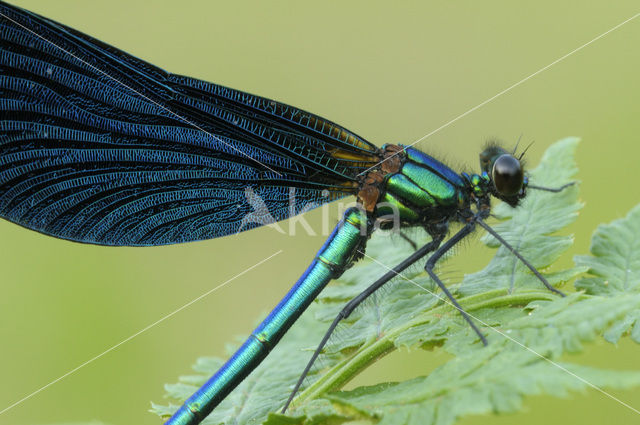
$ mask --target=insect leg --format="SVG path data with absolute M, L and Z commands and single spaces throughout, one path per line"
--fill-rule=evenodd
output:
M 422 258 L 429 253 L 437 249 L 443 239 L 444 236 L 440 236 L 425 245 L 392 269 L 350 301 L 345 306 L 336 317 L 323 337 L 297 382 L 293 390 L 283 408 L 282 413 L 287 409 L 318 356 L 319 356 L 339 322 L 347 318 L 355 309 L 360 304 L 377 290 L 407 268 Z
M 469 316 L 459 304 L 443 283 L 438 277 L 433 270 L 436 263 L 443 255 L 460 241 L 474 230 L 474 221 L 469 222 L 460 230 L 435 251 L 433 255 L 429 258 L 425 266 L 425 270 L 443 292 L 449 299 L 453 305 L 460 313 L 479 337 L 485 346 L 488 344 L 486 339 Z
M 504 246 L 510 251 L 526 266 L 530 269 L 533 273 L 545 286 L 549 290 L 563 297 L 565 296 L 565 294 L 551 285 L 539 272 L 536 268 L 532 265 L 514 248 L 505 240 L 494 230 L 484 222 L 481 218 L 477 217 L 476 222 L 495 238 Z
M 414 250 L 417 250 L 418 248 L 417 244 L 407 235 L 404 232 L 400 231 L 399 234 L 401 237 L 403 239 L 408 243 L 411 245 Z
M 555 188 L 551 188 L 540 186 L 532 185 L 528 185 L 527 187 L 528 189 L 532 189 L 544 191 L 553 192 L 555 193 L 560 192 L 566 188 L 576 184 L 576 182 L 575 181 L 563 185 L 559 187 Z

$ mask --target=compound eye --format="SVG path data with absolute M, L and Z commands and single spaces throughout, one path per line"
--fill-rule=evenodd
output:
M 492 177 L 495 187 L 499 193 L 505 196 L 513 196 L 518 194 L 523 187 L 524 174 L 519 160 L 508 154 L 503 154 L 495 160 L 492 170 Z

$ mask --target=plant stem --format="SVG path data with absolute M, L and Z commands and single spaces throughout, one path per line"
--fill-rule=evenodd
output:
M 329 392 L 338 390 L 374 362 L 397 348 L 394 343 L 398 336 L 408 329 L 437 320 L 443 314 L 449 312 L 457 314 L 457 310 L 446 302 L 432 309 L 417 316 L 412 320 L 377 339 L 363 344 L 354 355 L 338 363 L 315 382 L 303 391 L 294 401 L 294 405 L 308 399 L 315 399 Z M 556 297 L 549 292 L 540 290 L 519 292 L 514 294 L 508 294 L 506 289 L 498 289 L 460 299 L 459 303 L 468 313 L 484 308 L 493 308 L 514 305 L 522 305 L 539 300 L 551 300 Z

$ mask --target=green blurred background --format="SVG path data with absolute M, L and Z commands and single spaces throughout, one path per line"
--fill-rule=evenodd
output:
M 28 0 L 12 2 L 69 25 L 171 71 L 204 79 L 290 103 L 334 120 L 379 145 L 388 142 L 412 142 L 639 12 L 638 1 L 408 2 L 392 6 L 387 2 L 240 2 L 109 0 Z M 130 249 L 87 246 L 56 240 L 0 220 L 0 411 L 207 291 L 281 249 L 280 255 L 1 415 L 0 424 L 26 425 L 98 419 L 111 424 L 160 424 L 160 419 L 147 412 L 150 400 L 163 401 L 163 385 L 188 372 L 198 355 L 225 355 L 225 344 L 250 331 L 260 316 L 273 307 L 307 265 L 323 241 L 323 235 L 310 236 L 299 227 L 295 238 L 266 227 L 223 239 L 168 247 Z M 562 263 L 570 266 L 573 254 L 587 254 L 592 230 L 599 224 L 622 216 L 640 200 L 638 185 L 640 70 L 640 17 L 418 144 L 420 148 L 445 157 L 454 166 L 476 167 L 479 150 L 487 138 L 497 137 L 512 143 L 521 135 L 523 143 L 535 142 L 526 155 L 533 166 L 550 142 L 571 135 L 583 137 L 578 153 L 582 199 L 586 204 L 577 222 L 566 231 L 576 235 L 575 244 Z M 500 417 L 464 418 L 464 424 L 627 423 L 639 421 L 637 414 L 593 390 L 562 400 L 542 396 L 526 399 L 524 412 Z M 424 374 L 446 358 L 445 353 L 397 353 L 373 366 L 358 383 L 369 383 Z M 588 355 L 572 356 L 571 361 L 614 368 L 639 369 L 640 347 L 626 341 L 616 347 L 600 342 L 587 347 Z M 457 256 L 446 267 L 459 275 L 479 269 L 491 254 L 476 239 L 460 248 Z M 640 390 L 613 392 L 620 399 L 640 409 Z M 317 234 L 321 231 L 322 210 L 305 216 Z M 332 223 L 339 218 L 332 207 Z

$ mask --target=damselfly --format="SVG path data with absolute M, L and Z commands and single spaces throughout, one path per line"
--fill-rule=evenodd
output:
M 330 280 L 337 277 L 363 254 L 366 242 L 376 227 L 424 228 L 433 239 L 349 302 L 336 318 L 305 369 L 284 410 L 338 323 L 350 315 L 356 306 L 399 273 L 431 253 L 424 268 L 485 344 L 487 340 L 433 271 L 442 256 L 479 225 L 516 255 L 550 291 L 563 295 L 484 222 L 490 212 L 490 197 L 496 197 L 515 208 L 530 189 L 561 191 L 530 184 L 517 155 L 493 144 L 480 154 L 481 171 L 477 174 L 457 173 L 433 157 L 411 147 L 399 145 L 376 146 L 344 128 L 321 117 L 275 101 L 195 79 L 169 73 L 77 31 L 8 4 L 0 3 L 0 111 L 0 215 L 12 222 L 55 237 L 85 243 L 118 246 L 147 246 L 180 243 L 229 235 L 261 225 L 260 220 L 245 220 L 256 213 L 246 194 L 259 198 L 273 220 L 283 220 L 310 203 L 316 206 L 347 196 L 356 196 L 359 206 L 349 209 L 300 279 L 225 365 L 173 415 L 167 424 L 196 424 L 209 414 L 263 359 Z M 462 223 L 462 228 L 446 240 L 451 223 Z M 288 192 L 296 189 L 295 210 L 290 209 Z

